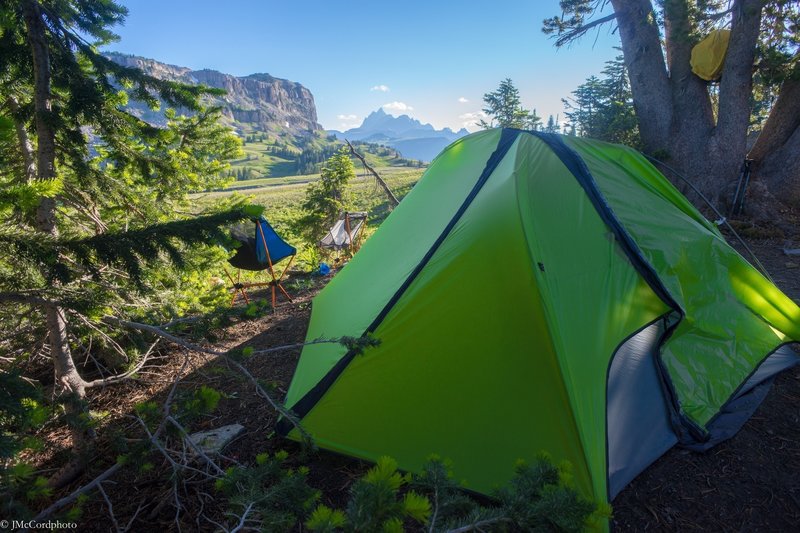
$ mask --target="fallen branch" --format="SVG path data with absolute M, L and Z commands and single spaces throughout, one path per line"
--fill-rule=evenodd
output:
M 258 395 L 267 401 L 279 414 L 290 422 L 299 432 L 304 442 L 311 443 L 312 439 L 311 435 L 304 429 L 295 415 L 281 403 L 274 400 L 258 381 L 245 367 L 235 360 L 228 356 L 224 355 L 225 360 L 230 364 L 237 368 L 237 370 L 250 380 L 254 386 Z
M 157 339 L 149 348 L 142 357 L 140 361 L 132 368 L 124 373 L 91 381 L 86 383 L 85 388 L 91 388 L 101 386 L 108 386 L 128 379 L 141 370 L 148 361 L 153 350 L 161 339 Z
M 234 533 L 241 531 L 245 527 L 248 516 L 253 507 L 254 503 L 250 503 L 244 511 L 236 527 L 229 532 Z
M 351 153 L 361 161 L 363 165 L 373 176 L 377 182 L 384 190 L 388 198 L 390 203 L 393 207 L 397 207 L 399 205 L 399 201 L 395 196 L 384 180 L 379 175 L 366 161 L 364 157 L 355 150 L 349 140 L 345 139 L 345 141 L 350 149 Z
M 83 486 L 66 496 L 58 500 L 42 511 L 31 520 L 32 523 L 40 523 L 57 511 L 77 500 L 79 496 L 89 492 L 115 474 L 123 465 L 119 463 L 115 463 L 89 483 Z
M 282 404 L 276 400 L 264 389 L 256 378 L 242 365 L 231 356 L 230 351 L 224 351 L 203 347 L 176 336 L 156 326 L 119 319 L 115 317 L 105 317 L 103 321 L 134 329 L 150 332 L 167 340 L 190 350 L 220 357 L 230 364 L 251 381 L 255 388 L 258 395 L 267 401 L 280 415 L 286 419 L 298 430 L 305 441 L 311 442 L 310 434 L 302 428 L 298 419 Z M 258 350 L 254 350 L 249 357 L 299 348 L 309 345 L 327 343 L 341 343 L 342 339 L 317 339 L 304 343 L 299 343 Z
M 189 445 L 196 454 L 200 457 L 221 476 L 225 475 L 225 471 L 221 468 L 203 451 L 201 447 L 194 443 L 189 437 L 188 431 L 176 420 L 171 415 L 166 418 L 181 434 L 181 436 L 185 442 Z
M 89 492 L 114 475 L 124 464 L 117 462 L 87 484 L 77 489 L 68 495 L 58 500 L 43 510 L 30 521 L 33 523 L 40 523 L 56 512 L 77 500 L 78 497 Z M 176 393 L 178 383 L 183 372 L 188 364 L 188 357 L 187 357 L 178 373 L 166 400 L 164 406 L 165 417 L 151 437 L 151 442 L 155 440 L 163 432 L 167 425 L 167 417 Z
M 106 505 L 107 505 L 110 518 L 117 532 L 121 531 L 120 527 L 113 510 L 113 506 L 111 501 L 107 494 L 103 488 L 102 483 L 97 485 L 98 490 L 105 501 Z
M 103 319 L 104 322 L 142 331 L 147 331 L 173 343 L 193 351 L 217 356 L 228 357 L 231 351 L 225 351 L 204 347 L 190 342 L 182 338 L 163 330 L 161 327 L 147 324 L 129 321 L 113 317 L 108 316 Z M 321 338 L 315 340 L 302 343 L 298 343 L 286 345 L 265 349 L 255 350 L 249 354 L 250 357 L 294 349 L 301 348 L 308 345 L 330 343 L 340 344 L 340 339 L 329 339 Z

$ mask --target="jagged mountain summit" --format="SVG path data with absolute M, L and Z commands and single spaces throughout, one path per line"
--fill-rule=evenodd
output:
M 385 113 L 382 109 L 378 109 L 365 118 L 361 126 L 342 132 L 334 130 L 328 131 L 341 139 L 356 140 L 387 145 L 400 151 L 405 157 L 425 161 L 430 161 L 448 145 L 457 139 L 468 134 L 467 130 L 463 128 L 456 133 L 448 127 L 438 131 L 431 124 L 423 124 L 418 120 L 412 118 L 407 115 L 402 115 L 398 117 Z
M 192 84 L 201 84 L 226 90 L 227 94 L 216 97 L 207 97 L 209 105 L 220 106 L 225 120 L 240 133 L 244 132 L 243 124 L 247 124 L 249 129 L 279 134 L 285 132 L 295 136 L 306 136 L 322 129 L 317 120 L 317 113 L 312 93 L 301 84 L 262 73 L 239 77 L 208 69 L 194 70 L 184 67 L 166 64 L 152 59 L 112 52 L 105 55 L 121 65 L 138 68 L 155 77 Z M 145 105 L 132 103 L 129 108 L 143 119 L 153 123 L 164 121 L 162 113 L 150 111 Z

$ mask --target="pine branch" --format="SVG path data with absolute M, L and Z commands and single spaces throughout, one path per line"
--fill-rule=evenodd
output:
M 159 104 L 150 91 L 157 93 L 159 97 L 170 105 L 196 111 L 200 110 L 199 97 L 205 95 L 224 95 L 227 91 L 200 85 L 190 85 L 172 81 L 160 79 L 146 74 L 137 68 L 123 66 L 100 54 L 92 44 L 88 42 L 78 33 L 73 31 L 62 24 L 63 18 L 53 13 L 43 6 L 43 10 L 48 14 L 48 22 L 62 35 L 65 51 L 71 55 L 73 49 L 79 51 L 92 65 L 96 74 L 96 78 L 102 92 L 113 92 L 114 88 L 109 80 L 109 76 L 121 82 L 127 81 L 137 84 L 134 93 L 134 98 L 154 106 Z
M 453 529 L 448 530 L 447 533 L 464 533 L 472 531 L 484 531 L 483 528 L 497 525 L 501 523 L 513 523 L 512 519 L 502 516 L 499 517 L 482 520 L 477 521 L 471 524 Z
M 142 265 L 154 263 L 165 259 L 180 268 L 184 266 L 182 255 L 175 241 L 188 246 L 226 243 L 230 239 L 223 227 L 251 217 L 253 213 L 252 209 L 244 208 L 189 219 L 167 222 L 122 232 L 111 232 L 84 238 L 58 238 L 41 233 L 32 234 L 13 229 L 0 229 L 0 244 L 7 246 L 20 259 L 37 265 L 50 280 L 55 279 L 63 283 L 71 281 L 76 275 L 75 268 L 65 259 L 65 254 L 74 258 L 75 263 L 96 277 L 100 276 L 102 266 L 119 265 L 141 289 L 142 287 Z
M 560 47 L 573 41 L 581 37 L 591 29 L 616 19 L 616 13 L 611 14 L 579 26 L 559 35 L 555 42 L 555 47 Z
M 35 524 L 42 522 L 53 514 L 75 501 L 82 495 L 89 492 L 111 477 L 124 466 L 122 462 L 117 462 L 97 476 L 90 482 L 80 487 L 71 493 L 58 500 L 43 510 L 30 521 Z M 155 445 L 157 439 L 166 428 L 171 407 L 176 395 L 177 387 L 188 364 L 189 360 L 187 356 L 173 383 L 162 409 L 164 414 L 164 418 L 154 432 L 150 436 L 150 440 Z

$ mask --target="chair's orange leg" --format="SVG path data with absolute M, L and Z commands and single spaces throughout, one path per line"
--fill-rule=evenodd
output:
M 232 284 L 233 288 L 233 296 L 231 300 L 231 307 L 235 304 L 239 293 L 241 294 L 247 304 L 249 305 L 249 300 L 245 290 L 239 282 L 241 273 L 239 270 L 237 273 L 237 279 L 235 282 L 229 271 L 224 267 L 224 272 L 229 279 Z
M 277 287 L 288 300 L 291 303 L 293 303 L 293 299 L 291 297 L 283 287 L 282 285 L 278 284 Z
M 295 259 L 296 255 L 291 255 L 290 260 L 277 280 L 279 284 L 282 280 Z

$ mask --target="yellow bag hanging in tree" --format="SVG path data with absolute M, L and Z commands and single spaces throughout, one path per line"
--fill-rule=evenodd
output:
M 713 31 L 704 39 L 692 48 L 690 63 L 694 74 L 703 79 L 709 81 L 717 80 L 720 76 L 722 71 L 730 37 L 730 30 L 722 29 Z

